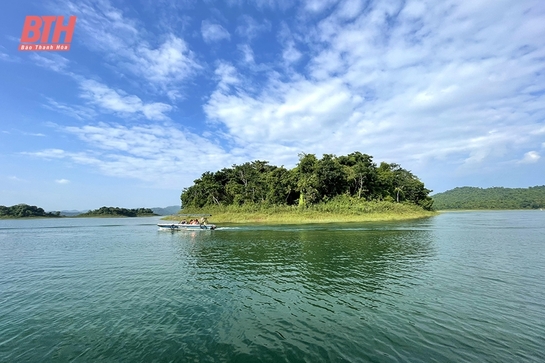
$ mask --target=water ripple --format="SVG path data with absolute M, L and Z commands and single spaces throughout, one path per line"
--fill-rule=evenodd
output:
M 527 228 L 522 229 L 503 214 L 445 214 L 433 219 L 412 222 L 295 226 L 228 226 L 205 232 L 160 233 L 155 230 L 156 219 L 0 221 L 0 361 L 97 361 L 138 362 L 159 361 L 234 362 L 451 362 L 468 361 L 491 362 L 510 361 L 543 362 L 545 341 L 545 292 L 542 287 L 545 272 L 541 262 L 544 251 L 542 221 L 512 214 L 512 218 Z

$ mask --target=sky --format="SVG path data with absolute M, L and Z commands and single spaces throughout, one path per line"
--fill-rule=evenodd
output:
M 48 210 L 93 209 L 108 205 L 129 208 L 180 205 L 180 193 L 203 173 L 254 160 L 265 160 L 274 165 L 294 168 L 301 153 L 346 155 L 355 151 L 372 155 L 375 162 L 396 163 L 417 175 L 434 194 L 460 186 L 493 187 L 526 187 L 545 184 L 545 3 L 541 0 L 450 0 L 438 1 L 310 0 L 306 1 L 266 0 L 245 1 L 147 0 L 121 1 L 108 0 L 4 1 L 0 15 L 0 205 L 31 204 Z M 69 52 L 18 51 L 24 22 L 27 15 L 78 16 Z

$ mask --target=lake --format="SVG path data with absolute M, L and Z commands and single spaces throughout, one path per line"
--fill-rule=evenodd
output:
M 443 362 L 545 362 L 545 211 L 491 211 L 487 212 L 450 212 L 417 221 L 286 226 L 221 226 L 215 231 L 182 232 L 157 231 L 158 218 L 0 220 L 0 362 Z

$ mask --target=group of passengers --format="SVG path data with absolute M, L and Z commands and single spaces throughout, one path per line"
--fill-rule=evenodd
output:
M 181 224 L 197 225 L 206 224 L 207 221 L 206 218 L 201 218 L 200 222 L 198 219 L 191 219 L 188 223 L 185 219 L 179 222 Z

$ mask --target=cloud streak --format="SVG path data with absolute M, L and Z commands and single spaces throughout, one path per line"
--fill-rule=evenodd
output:
M 200 136 L 169 124 L 124 126 L 117 124 L 99 123 L 94 125 L 57 127 L 61 131 L 73 136 L 82 141 L 83 151 L 68 151 L 56 148 L 46 149 L 35 152 L 27 152 L 26 155 L 48 160 L 64 160 L 77 164 L 90 166 L 106 175 L 122 178 L 132 178 L 150 183 L 155 186 L 164 187 L 178 188 L 182 185 L 188 185 L 201 174 L 203 170 L 216 169 L 228 166 L 232 159 L 221 147 Z
M 112 89 L 103 84 L 93 80 L 84 80 L 80 82 L 81 97 L 89 102 L 90 104 L 98 106 L 103 109 L 109 111 L 126 115 L 131 114 L 140 114 L 150 120 L 165 120 L 169 118 L 164 114 L 173 108 L 167 104 L 158 102 L 150 103 L 145 103 L 138 97 L 134 95 L 128 95 L 121 91 Z
M 123 11 L 114 7 L 108 0 L 90 1 L 84 1 L 77 2 L 67 1 L 54 5 L 55 9 L 78 16 L 77 28 L 84 46 L 105 55 L 104 60 L 112 65 L 143 79 L 157 91 L 174 99 L 181 98 L 179 87 L 202 68 L 198 63 L 194 54 L 183 39 L 173 33 L 162 34 L 158 40 L 147 33 L 144 26 L 137 20 L 125 15 Z

